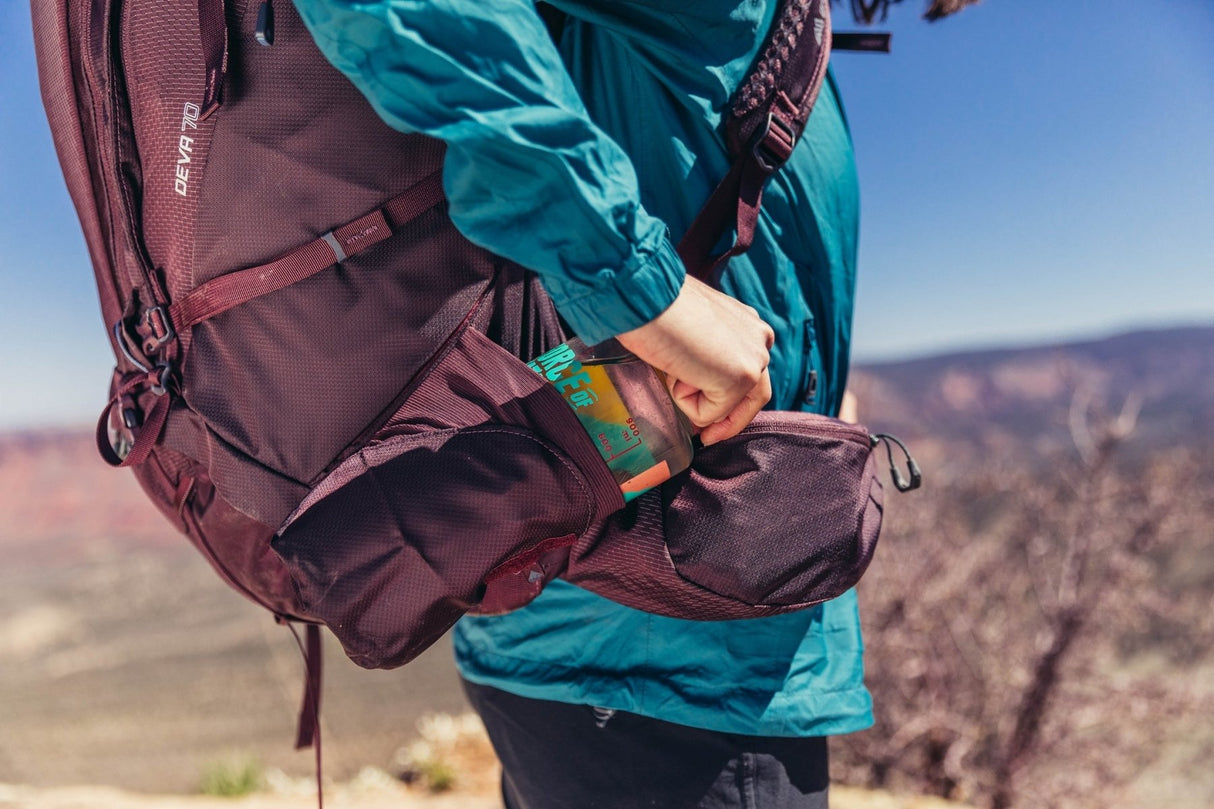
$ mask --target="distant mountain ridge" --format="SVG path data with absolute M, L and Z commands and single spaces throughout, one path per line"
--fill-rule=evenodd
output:
M 1214 444 L 1214 329 L 1213 325 L 1135 331 L 1101 339 L 1024 348 L 995 349 L 937 355 L 919 359 L 857 366 L 850 384 L 860 399 L 861 420 L 873 429 L 888 430 L 906 438 L 948 443 L 952 452 L 1022 457 L 1052 453 L 1071 445 L 1071 410 L 1088 401 L 1091 413 L 1119 412 L 1129 396 L 1141 402 L 1136 431 L 1128 443 L 1134 453 L 1190 442 Z

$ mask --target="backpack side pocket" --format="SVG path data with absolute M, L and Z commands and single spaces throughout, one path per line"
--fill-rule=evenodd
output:
M 738 435 L 698 451 L 689 470 L 631 503 L 578 541 L 571 553 L 565 579 L 627 606 L 670 617 L 699 620 L 726 620 L 752 618 L 807 608 L 840 595 L 859 581 L 873 555 L 882 520 L 883 496 L 872 440 L 865 428 L 811 413 L 764 411 Z
M 287 564 L 306 608 L 334 632 L 351 658 L 366 668 L 402 666 L 430 645 L 485 596 L 488 577 L 520 569 L 554 547 L 570 542 L 623 503 L 622 496 L 594 445 L 558 391 L 507 352 L 470 328 L 434 368 L 380 433 L 330 474 L 280 530 L 272 545 Z

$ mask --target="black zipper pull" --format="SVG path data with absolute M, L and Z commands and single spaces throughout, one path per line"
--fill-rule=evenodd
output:
M 274 14 L 271 0 L 263 0 L 259 7 L 255 32 L 256 41 L 263 46 L 272 46 L 274 42 Z
M 802 403 L 808 406 L 812 406 L 816 403 L 818 388 L 818 374 L 816 369 L 810 369 L 808 376 L 806 389 L 802 397 Z
M 919 488 L 922 481 L 921 472 L 916 462 L 905 445 L 897 437 L 887 434 L 880 433 L 869 436 L 874 448 L 880 443 L 884 442 L 887 450 L 887 456 L 889 460 L 891 477 L 895 487 L 900 492 L 906 492 Z M 905 456 L 910 479 L 909 483 L 893 460 L 892 444 L 897 444 Z

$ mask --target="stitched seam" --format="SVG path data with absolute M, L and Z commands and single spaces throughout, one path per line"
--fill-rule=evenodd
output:
M 496 428 L 473 427 L 462 429 L 466 433 L 499 433 L 517 436 L 529 440 L 538 445 L 555 458 L 573 474 L 575 481 L 583 493 L 586 504 L 582 529 L 576 533 L 580 534 L 589 528 L 593 517 L 593 496 L 580 470 L 572 461 L 567 459 L 564 452 L 554 445 L 551 445 L 523 428 L 508 429 Z

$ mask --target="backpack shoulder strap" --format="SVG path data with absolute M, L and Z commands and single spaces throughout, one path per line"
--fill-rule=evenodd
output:
M 731 100 L 725 128 L 726 143 L 734 162 L 731 169 L 715 190 L 677 247 L 689 274 L 710 284 L 727 259 L 748 250 L 753 240 L 764 184 L 788 159 L 807 122 L 825 75 L 831 47 L 829 0 L 782 0 L 760 55 Z M 715 257 L 710 254 L 718 239 L 732 225 L 736 227 L 736 241 L 730 249 Z

